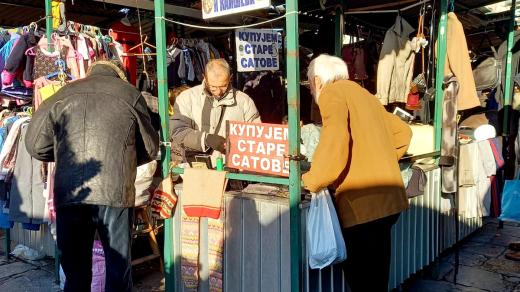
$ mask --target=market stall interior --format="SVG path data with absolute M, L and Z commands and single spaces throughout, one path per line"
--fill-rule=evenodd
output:
M 146 192 L 145 206 L 135 229 L 147 237 L 134 256 L 143 258 L 137 264 L 152 260 L 163 265 L 167 291 L 218 291 L 243 291 L 247 288 L 260 291 L 344 291 L 344 275 L 338 265 L 319 270 L 309 269 L 306 247 L 306 223 L 310 196 L 301 194 L 301 172 L 307 168 L 319 139 L 321 118 L 304 77 L 310 60 L 321 53 L 340 56 L 348 65 L 350 78 L 378 97 L 387 110 L 399 115 L 411 125 L 414 135 L 408 154 L 400 164 L 411 207 L 401 217 L 392 232 L 393 250 L 389 290 L 396 288 L 412 275 L 434 261 L 440 254 L 480 227 L 484 216 L 499 217 L 501 192 L 504 180 L 515 177 L 520 97 L 518 31 L 515 22 L 516 1 L 463 0 L 459 1 L 300 0 L 274 1 L 257 10 L 204 19 L 201 10 L 213 11 L 210 4 L 223 7 L 236 5 L 225 1 L 162 1 L 128 0 L 56 1 L 0 1 L 0 54 L 2 74 L 1 152 L 0 193 L 0 227 L 6 228 L 6 245 L 10 251 L 11 242 L 28 246 L 56 259 L 57 270 L 60 266 L 53 238 L 54 211 L 49 189 L 53 181 L 53 165 L 42 164 L 28 157 L 22 143 L 25 125 L 41 103 L 69 81 L 85 77 L 89 64 L 98 59 L 119 58 L 125 66 L 129 80 L 142 91 L 149 92 L 158 107 L 151 115 L 161 133 L 162 158 L 155 178 L 184 175 L 186 165 L 172 164 L 169 116 L 170 101 L 176 88 L 201 84 L 205 66 L 212 59 L 225 58 L 233 68 L 233 86 L 250 95 L 264 122 L 274 124 L 288 123 L 283 154 L 275 156 L 264 169 L 251 166 L 254 161 L 242 153 L 239 160 L 226 159 L 226 178 L 235 181 L 223 195 L 221 216 L 217 219 L 183 217 L 186 206 L 182 182 L 174 186 L 179 199 L 173 218 L 158 220 L 149 218 L 151 191 Z M 264 45 L 245 47 L 253 42 L 255 29 L 265 29 Z M 453 88 L 459 89 L 459 99 L 453 98 Z

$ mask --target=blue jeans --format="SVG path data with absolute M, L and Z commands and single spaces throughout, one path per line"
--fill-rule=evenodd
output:
M 61 254 L 61 264 L 66 277 L 65 292 L 90 292 L 92 277 L 92 249 L 96 229 L 102 242 L 105 255 L 106 277 L 105 292 L 123 292 L 132 290 L 131 261 L 131 238 L 133 214 L 133 208 L 119 208 L 96 205 L 76 205 L 57 208 L 57 240 L 58 248 Z

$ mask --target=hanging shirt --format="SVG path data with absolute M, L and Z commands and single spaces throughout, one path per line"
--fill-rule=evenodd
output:
M 124 53 L 128 53 L 130 49 L 140 43 L 140 38 L 139 34 L 138 29 L 132 26 L 128 26 L 124 24 L 120 21 L 118 21 L 112 25 L 113 32 L 112 37 L 118 42 L 122 45 Z M 127 72 L 129 78 L 128 79 L 131 84 L 136 85 L 137 73 L 137 60 L 136 56 L 123 56 L 122 59 L 123 64 Z M 131 53 L 142 53 L 142 48 L 140 47 Z

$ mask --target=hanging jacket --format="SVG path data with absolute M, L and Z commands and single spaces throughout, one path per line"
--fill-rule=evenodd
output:
M 20 67 L 24 67 L 23 79 L 27 87 L 32 87 L 33 75 L 34 56 L 25 54 L 28 49 L 34 47 L 38 42 L 33 32 L 26 35 L 22 36 L 19 40 L 14 46 L 11 53 L 7 59 L 5 65 L 4 69 L 6 74 L 14 76 L 16 72 Z M 12 83 L 13 78 L 3 78 L 3 85 L 8 85 Z
M 460 111 L 480 106 L 481 104 L 478 97 L 469 56 L 469 52 L 462 24 L 454 13 L 448 13 L 447 34 L 447 42 L 446 59 L 445 72 L 444 76 L 454 75 L 457 79 L 459 83 L 459 90 L 457 100 L 457 109 Z
M 395 24 L 386 32 L 380 55 L 379 63 L 377 71 L 377 93 L 376 95 L 383 105 L 396 102 L 406 102 L 410 87 L 413 75 L 413 67 L 415 55 L 412 49 L 409 35 L 415 30 L 401 16 L 397 16 Z
M 56 178 L 54 189 L 56 207 L 79 204 L 101 205 L 124 208 L 133 207 L 135 202 L 135 184 L 137 166 L 155 159 L 159 144 L 159 138 L 151 123 L 145 99 L 135 87 L 120 78 L 125 74 L 113 64 L 100 63 L 92 67 L 89 75 L 84 79 L 73 82 L 63 87 L 50 99 L 44 101 L 34 115 L 27 131 L 26 147 L 31 156 L 45 162 L 56 162 Z

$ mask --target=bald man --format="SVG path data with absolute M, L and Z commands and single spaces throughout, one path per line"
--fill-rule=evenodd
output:
M 180 144 L 186 152 L 196 152 L 212 154 L 214 158 L 221 153 L 225 153 L 226 121 L 261 122 L 259 114 L 253 101 L 248 95 L 231 87 L 231 70 L 229 64 L 222 58 L 209 61 L 205 69 L 205 77 L 202 84 L 189 89 L 183 92 L 176 98 L 172 120 L 172 127 L 171 132 L 172 142 Z

